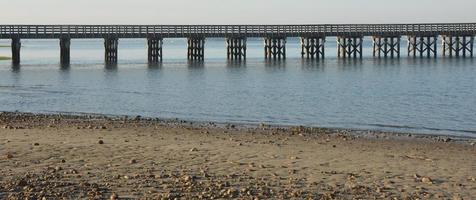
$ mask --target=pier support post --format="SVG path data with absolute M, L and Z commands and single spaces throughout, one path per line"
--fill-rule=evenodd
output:
M 118 38 L 105 38 L 105 43 L 104 41 L 105 49 L 105 63 L 109 65 L 110 64 L 117 64 L 118 56 Z
M 442 38 L 442 48 L 443 46 L 442 54 L 443 56 L 456 57 L 461 57 L 459 56 L 465 57 L 470 56 L 468 57 L 473 57 L 473 52 L 474 36 L 470 35 L 460 35 L 462 36 L 456 35 L 457 36 L 451 35 L 443 35 Z
M 400 56 L 400 46 L 401 36 L 374 36 L 372 37 L 373 43 L 373 56 L 376 57 L 381 58 L 383 55 L 386 59 L 388 57 L 395 58 L 395 57 L 399 58 Z
M 272 59 L 277 60 L 286 59 L 286 38 L 284 37 L 268 37 L 264 39 L 264 43 L 265 57 L 267 59 Z
M 156 64 L 162 61 L 162 53 L 163 53 L 162 49 L 163 43 L 163 39 L 161 38 L 157 38 L 153 37 L 155 38 L 148 38 L 148 63 L 151 64 Z
M 188 60 L 197 60 L 201 61 L 204 60 L 204 54 L 205 42 L 205 38 L 201 37 L 191 37 L 193 38 L 188 38 L 188 52 L 187 56 Z
M 61 38 L 60 41 L 60 62 L 62 66 L 66 66 L 70 64 L 70 47 L 71 39 L 69 38 Z
M 20 38 L 12 38 L 11 48 L 12 52 L 12 64 L 15 65 L 19 65 L 20 63 L 20 58 L 21 42 Z
M 437 46 L 438 36 L 408 36 L 408 56 L 411 57 L 424 57 L 425 55 L 429 58 L 433 56 L 433 57 L 437 58 Z
M 361 36 L 351 36 L 353 37 L 347 36 L 338 36 L 337 39 L 338 57 L 341 58 L 349 58 L 353 57 L 354 58 L 358 58 L 356 57 L 362 58 L 363 54 L 363 46 L 362 48 L 363 42 L 363 37 Z
M 226 39 L 227 51 L 227 59 L 232 60 L 246 60 L 247 40 L 247 38 L 228 38 Z
M 325 50 L 324 46 L 325 42 L 325 37 L 301 37 L 301 52 L 302 58 L 313 59 L 320 59 L 325 57 Z

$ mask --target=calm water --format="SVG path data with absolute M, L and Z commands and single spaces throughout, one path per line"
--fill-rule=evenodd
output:
M 247 62 L 240 64 L 226 62 L 224 40 L 207 40 L 205 62 L 201 64 L 191 64 L 186 61 L 186 44 L 184 39 L 164 40 L 164 63 L 158 67 L 148 67 L 145 40 L 120 40 L 119 65 L 113 69 L 106 69 L 103 64 L 103 40 L 73 40 L 71 53 L 72 65 L 66 69 L 59 67 L 59 49 L 57 40 L 24 40 L 22 50 L 22 67 L 12 68 L 9 61 L 0 61 L 0 111 L 45 112 L 71 112 L 131 115 L 205 121 L 252 123 L 262 123 L 384 130 L 422 133 L 462 135 L 476 137 L 476 64 L 474 59 L 414 59 L 403 57 L 399 60 L 380 60 L 371 58 L 370 43 L 365 44 L 365 59 L 356 61 L 343 61 L 335 58 L 336 49 L 334 39 L 328 39 L 326 61 L 306 62 L 299 58 L 300 49 L 297 39 L 289 39 L 288 44 L 288 59 L 284 62 L 266 62 L 263 58 L 262 40 L 249 40 Z M 0 55 L 10 56 L 10 48 L 0 48 Z M 0 45 L 8 44 L 8 40 L 2 40 Z M 402 50 L 407 46 L 402 44 Z

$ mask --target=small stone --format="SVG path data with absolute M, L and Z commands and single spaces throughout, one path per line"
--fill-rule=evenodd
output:
M 99 140 L 98 143 L 99 144 L 104 144 L 104 141 L 103 140 Z
M 108 127 L 104 126 L 99 127 L 104 130 L 107 129 L 107 128 Z
M 61 163 L 65 163 L 66 162 L 63 158 L 61 161 Z
M 9 153 L 6 155 L 7 160 L 8 159 L 12 159 L 13 157 L 13 155 Z
M 422 177 L 421 180 L 421 182 L 429 184 L 433 184 L 433 180 L 431 178 L 427 177 Z
M 227 194 L 229 198 L 233 198 L 237 196 L 238 196 L 239 191 L 238 190 L 234 188 L 231 188 L 227 190 L 226 193 Z
M 39 146 L 39 143 L 34 143 L 34 146 Z
M 193 177 L 189 176 L 183 176 L 182 179 L 184 182 L 189 182 L 193 180 Z
M 112 195 L 111 193 L 110 200 L 117 200 L 119 198 L 117 194 L 116 193 L 113 193 Z
M 189 152 L 195 152 L 199 150 L 197 148 L 193 148 L 189 150 L 191 151 Z
M 134 159 L 132 159 L 128 162 L 131 164 L 136 164 L 138 162 Z

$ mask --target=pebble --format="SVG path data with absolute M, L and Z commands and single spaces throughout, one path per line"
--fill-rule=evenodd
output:
M 119 198 L 117 194 L 116 193 L 113 193 L 112 195 L 111 193 L 110 200 L 117 200 Z
M 34 146 L 39 146 L 39 143 L 34 143 Z
M 131 164 L 136 164 L 138 162 L 134 159 L 132 159 L 128 162 Z
M 199 150 L 197 148 L 193 148 L 189 150 L 191 151 L 189 152 L 195 152 Z
M 431 178 L 427 177 L 422 177 L 421 180 L 421 182 L 429 184 L 433 184 L 433 180 Z
M 6 157 L 8 159 L 12 159 L 13 157 L 13 155 L 11 154 L 7 154 Z
M 98 143 L 99 144 L 104 144 L 104 141 L 103 140 L 99 140 Z

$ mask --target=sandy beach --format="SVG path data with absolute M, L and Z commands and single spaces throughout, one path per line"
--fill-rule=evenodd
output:
M 456 199 L 474 199 L 476 195 L 476 153 L 475 140 L 432 136 L 421 136 L 364 131 L 357 131 L 296 127 L 271 127 L 263 124 L 252 127 L 239 125 L 219 125 L 212 123 L 192 123 L 180 121 L 166 121 L 151 119 L 95 116 L 37 115 L 21 113 L 0 113 L 0 199 Z

